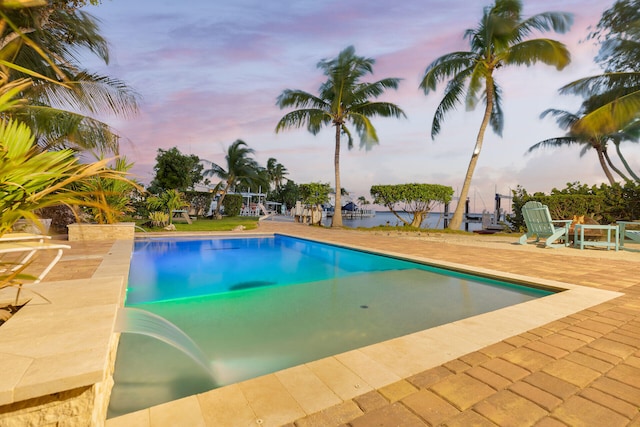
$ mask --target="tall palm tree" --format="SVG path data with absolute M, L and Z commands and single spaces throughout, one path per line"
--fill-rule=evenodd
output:
M 276 105 L 282 109 L 292 107 L 296 109 L 283 116 L 276 127 L 276 133 L 285 129 L 306 126 L 308 131 L 316 136 L 324 125 L 335 126 L 335 149 L 334 153 L 335 189 L 341 189 L 339 164 L 341 140 L 343 133 L 348 139 L 348 149 L 353 148 L 353 138 L 346 124 L 351 124 L 359 135 L 361 144 L 368 149 L 378 143 L 378 136 L 370 120 L 374 116 L 391 117 L 405 117 L 405 113 L 393 103 L 371 101 L 381 95 L 388 89 L 397 89 L 400 79 L 396 78 L 387 78 L 372 83 L 360 81 L 365 75 L 373 73 L 374 59 L 356 56 L 354 46 L 348 46 L 335 59 L 323 59 L 316 65 L 328 79 L 320 87 L 318 96 L 299 90 L 284 90 L 277 100 Z M 340 190 L 335 192 L 335 209 L 332 221 L 332 227 L 341 227 L 342 223 Z
M 22 96 L 27 102 L 4 113 L 4 117 L 15 117 L 28 124 L 35 134 L 38 145 L 44 150 L 67 148 L 79 150 L 93 150 L 117 154 L 119 146 L 119 137 L 108 125 L 90 116 L 95 115 L 112 114 L 127 117 L 137 113 L 138 95 L 121 81 L 92 73 L 82 67 L 81 52 L 89 52 L 107 64 L 109 60 L 108 42 L 99 34 L 99 27 L 94 17 L 78 9 L 85 1 L 78 2 L 74 5 L 65 1 L 53 0 L 40 7 L 29 8 L 29 13 L 7 10 L 5 16 L 9 23 L 0 34 L 0 57 L 10 60 L 10 64 L 4 64 L 8 72 L 8 82 L 30 78 L 33 84 L 22 92 Z
M 261 168 L 255 160 L 249 157 L 255 152 L 244 141 L 237 140 L 229 146 L 225 157 L 226 165 L 222 166 L 212 162 L 206 162 L 210 164 L 210 168 L 204 171 L 204 176 L 214 176 L 222 179 L 223 183 L 220 189 L 220 196 L 215 211 L 215 217 L 221 219 L 221 214 L 220 210 L 224 199 L 227 193 L 234 190 L 238 186 L 242 184 L 249 184 L 250 186 L 260 179 Z
M 453 229 L 459 229 L 462 222 L 464 203 L 468 195 L 472 178 L 482 146 L 486 128 L 490 125 L 496 134 L 501 135 L 503 127 L 503 114 L 501 106 L 501 90 L 494 78 L 494 72 L 502 67 L 513 65 L 530 65 L 539 62 L 555 66 L 559 71 L 570 62 L 570 54 L 565 46 L 557 41 L 545 38 L 527 39 L 533 31 L 553 31 L 561 33 L 568 30 L 573 19 L 570 14 L 558 12 L 546 12 L 523 19 L 521 15 L 522 5 L 521 0 L 496 0 L 493 6 L 485 8 L 478 27 L 466 30 L 465 37 L 470 43 L 470 51 L 455 52 L 444 55 L 434 61 L 427 67 L 420 86 L 426 94 L 435 90 L 440 82 L 449 79 L 444 96 L 436 110 L 432 124 L 431 135 L 432 139 L 440 132 L 442 120 L 447 113 L 458 106 L 464 101 L 467 109 L 473 109 L 480 101 L 485 103 L 484 114 L 459 197 L 459 201 L 449 226 Z

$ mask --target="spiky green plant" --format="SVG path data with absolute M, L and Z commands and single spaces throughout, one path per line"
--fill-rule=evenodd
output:
M 65 150 L 50 152 L 41 152 L 35 144 L 34 136 L 26 125 L 13 121 L 6 123 L 0 122 L 0 236 L 9 231 L 18 219 L 23 218 L 37 220 L 36 210 L 56 205 L 83 206 L 113 213 L 113 207 L 108 205 L 104 200 L 97 198 L 94 190 L 83 185 L 88 180 L 97 178 L 114 180 L 136 185 L 126 178 L 126 173 L 108 168 L 110 159 L 104 159 L 88 164 L 81 164 L 75 156 L 73 150 Z

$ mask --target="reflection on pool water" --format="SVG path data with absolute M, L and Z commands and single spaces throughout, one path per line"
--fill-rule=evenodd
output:
M 132 258 L 126 305 L 154 313 L 172 322 L 195 341 L 212 362 L 215 381 L 191 359 L 173 347 L 149 337 L 123 334 L 119 344 L 109 416 L 118 415 L 375 343 L 544 296 L 550 292 L 444 270 L 402 260 L 284 236 L 270 237 L 222 239 L 157 239 L 137 241 Z

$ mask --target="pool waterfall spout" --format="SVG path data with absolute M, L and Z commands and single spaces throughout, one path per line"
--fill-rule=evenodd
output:
M 181 351 L 203 368 L 217 385 L 218 381 L 211 362 L 197 344 L 184 332 L 174 324 L 162 317 L 153 313 L 141 309 L 130 307 L 123 307 L 118 310 L 115 328 L 116 332 L 138 334 L 149 336 L 166 343 Z

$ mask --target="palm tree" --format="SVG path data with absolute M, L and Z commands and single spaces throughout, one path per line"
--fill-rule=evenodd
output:
M 266 169 L 268 174 L 269 179 L 269 183 L 274 185 L 275 191 L 279 190 L 282 185 L 286 175 L 288 175 L 287 169 L 274 158 L 268 158 L 267 165 Z
M 33 131 L 39 147 L 44 150 L 55 150 L 63 148 L 72 148 L 76 150 L 96 150 L 101 152 L 118 154 L 119 136 L 106 124 L 90 116 L 92 115 L 115 114 L 126 118 L 137 112 L 138 95 L 119 80 L 91 73 L 82 67 L 79 53 L 89 51 L 107 64 L 109 59 L 108 43 L 100 34 L 96 20 L 86 12 L 78 10 L 84 0 L 73 5 L 60 1 L 51 1 L 44 6 L 31 8 L 29 13 L 7 11 L 8 27 L 0 36 L 0 55 L 4 58 L 11 58 L 11 64 L 4 63 L 8 82 L 30 78 L 33 84 L 20 94 L 27 102 L 4 113 L 5 117 L 16 118 L 28 124 Z
M 501 90 L 494 79 L 494 72 L 500 68 L 511 65 L 530 65 L 539 62 L 554 66 L 559 70 L 565 67 L 570 61 L 570 54 L 565 46 L 560 42 L 546 38 L 526 39 L 534 30 L 562 32 L 568 31 L 572 21 L 571 14 L 556 12 L 545 12 L 525 19 L 521 17 L 522 4 L 520 0 L 496 0 L 493 6 L 485 8 L 478 27 L 466 30 L 465 37 L 470 43 L 470 51 L 455 52 L 444 55 L 434 61 L 427 67 L 420 86 L 426 94 L 435 90 L 440 82 L 449 79 L 444 96 L 436 110 L 432 124 L 431 135 L 432 139 L 439 133 L 444 115 L 464 101 L 467 108 L 472 109 L 482 100 L 485 105 L 485 110 L 454 215 L 448 227 L 459 230 L 461 224 L 464 207 L 463 201 L 467 198 L 472 178 L 482 146 L 486 128 L 490 125 L 496 134 L 501 135 L 503 127 L 503 114 L 501 106 Z
M 562 87 L 559 92 L 563 94 L 570 94 L 581 95 L 589 98 L 587 107 L 582 109 L 590 111 L 573 124 L 573 132 L 605 135 L 615 133 L 640 117 L 640 72 L 627 71 L 629 72 L 608 72 L 598 76 L 589 77 L 577 80 Z M 640 43 L 638 43 L 639 52 L 640 54 Z
M 581 95 L 588 99 L 582 107 L 587 113 L 573 125 L 575 132 L 597 134 L 612 134 L 627 126 L 631 122 L 640 118 L 640 73 L 638 69 L 640 62 L 640 0 L 617 0 L 609 9 L 604 11 L 600 21 L 590 34 L 588 38 L 597 40 L 601 45 L 596 60 L 605 70 L 603 74 L 577 80 L 562 87 L 559 92 Z
M 636 127 L 630 127 L 610 135 L 602 135 L 597 133 L 589 134 L 584 134 L 576 133 L 575 123 L 581 119 L 580 115 L 557 109 L 548 109 L 543 112 L 540 117 L 543 118 L 549 114 L 555 117 L 558 125 L 568 133 L 565 136 L 552 138 L 544 140 L 530 147 L 528 153 L 543 147 L 558 147 L 578 144 L 583 146 L 580 154 L 581 158 L 589 149 L 594 149 L 597 154 L 599 162 L 610 184 L 613 185 L 615 180 L 609 168 L 613 170 L 626 181 L 630 179 L 621 171 L 617 168 L 610 158 L 607 150 L 609 142 L 613 143 L 619 156 L 623 163 L 634 179 L 637 177 L 630 168 L 619 148 L 621 140 L 632 140 L 638 137 L 632 134 Z
M 577 144 L 583 146 L 580 154 L 581 158 L 585 154 L 587 150 L 593 148 L 596 152 L 600 165 L 611 185 L 616 182 L 607 165 L 608 154 L 606 154 L 608 137 L 604 136 L 583 134 L 576 134 L 571 129 L 573 124 L 581 118 L 577 115 L 563 110 L 551 109 L 547 109 L 540 115 L 541 119 L 550 114 L 556 117 L 557 124 L 563 129 L 569 131 L 565 136 L 552 138 L 544 140 L 535 144 L 528 149 L 528 153 L 543 147 L 557 147 Z
M 316 65 L 328 79 L 320 87 L 318 96 L 299 90 L 284 90 L 275 103 L 282 109 L 292 107 L 296 109 L 283 116 L 276 127 L 276 133 L 285 129 L 306 126 L 308 131 L 316 136 L 324 125 L 335 126 L 335 149 L 334 153 L 335 189 L 341 189 L 339 163 L 341 136 L 346 134 L 349 149 L 353 148 L 353 138 L 346 124 L 351 124 L 359 135 L 361 144 L 368 149 L 378 143 L 377 133 L 370 120 L 371 117 L 379 116 L 386 117 L 405 117 L 405 113 L 397 105 L 386 102 L 372 102 L 372 98 L 377 98 L 388 89 L 397 89 L 400 79 L 396 78 L 387 78 L 371 83 L 360 81 L 364 76 L 373 73 L 374 59 L 356 56 L 354 46 L 348 46 L 335 59 L 323 59 Z M 341 227 L 342 223 L 340 191 L 336 191 L 335 200 L 335 209 L 332 221 L 332 227 Z
M 254 185 L 260 178 L 261 168 L 255 160 L 250 157 L 254 152 L 243 140 L 237 140 L 230 145 L 225 156 L 226 164 L 224 167 L 214 163 L 205 161 L 210 164 L 210 169 L 204 170 L 204 176 L 214 176 L 222 179 L 224 183 L 220 190 L 220 196 L 215 211 L 215 217 L 219 219 L 221 218 L 220 210 L 224 199 L 227 193 L 234 190 L 238 186 L 242 184 Z

